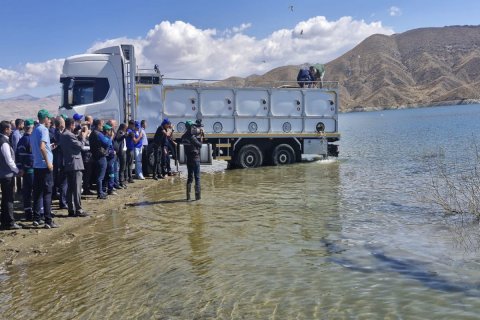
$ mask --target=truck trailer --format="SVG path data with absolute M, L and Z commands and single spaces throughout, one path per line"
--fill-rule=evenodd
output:
M 163 119 L 168 118 L 174 127 L 174 138 L 178 146 L 178 154 L 181 162 L 185 158 L 180 140 L 187 120 L 201 120 L 204 126 L 205 138 L 201 157 L 203 163 L 211 163 L 212 159 L 227 160 L 230 167 L 251 168 L 266 165 L 285 165 L 301 161 L 303 154 L 316 155 L 321 158 L 338 156 L 338 143 L 340 136 L 338 129 L 338 111 L 339 107 L 338 84 L 334 82 L 323 82 L 302 88 L 292 81 L 284 81 L 254 86 L 230 84 L 226 81 L 210 81 L 198 79 L 178 79 L 164 78 L 157 65 L 150 69 L 140 69 L 136 66 L 134 46 L 126 44 L 101 49 L 89 54 L 76 55 L 65 59 L 60 80 L 62 87 L 60 113 L 71 116 L 76 113 L 103 119 L 113 119 L 120 123 L 131 119 L 148 121 L 147 135 L 150 140 Z

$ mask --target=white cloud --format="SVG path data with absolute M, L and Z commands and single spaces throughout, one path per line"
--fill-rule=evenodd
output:
M 0 68 L 0 94 L 6 94 L 15 92 L 15 91 L 27 88 L 33 88 L 47 86 L 51 86 L 51 85 L 59 82 L 59 76 L 61 72 L 64 59 L 54 59 L 39 63 L 27 63 L 19 71 L 3 69 Z
M 391 6 L 389 9 L 389 12 L 390 16 L 401 16 L 402 14 L 402 13 L 401 9 L 395 6 Z
M 172 22 L 164 21 L 148 31 L 145 37 L 136 39 L 122 38 L 111 39 L 95 43 L 86 52 L 92 52 L 100 48 L 125 43 L 134 43 L 137 57 L 137 65 L 143 68 L 151 68 L 155 64 L 159 65 L 162 73 L 167 77 L 201 78 L 206 79 L 222 79 L 232 76 L 247 76 L 253 74 L 262 74 L 276 67 L 307 62 L 316 63 L 326 63 L 346 52 L 367 37 L 375 33 L 392 34 L 393 30 L 383 26 L 381 22 L 368 23 L 362 20 L 355 20 L 351 17 L 343 17 L 335 21 L 329 21 L 321 15 L 298 23 L 293 29 L 280 29 L 261 40 L 243 33 L 252 26 L 249 22 L 226 30 L 200 29 L 188 23 L 181 21 Z M 55 59 L 42 63 L 28 63 L 20 70 L 12 70 L 0 69 L 0 94 L 14 92 L 22 87 L 36 87 L 57 84 L 63 60 Z

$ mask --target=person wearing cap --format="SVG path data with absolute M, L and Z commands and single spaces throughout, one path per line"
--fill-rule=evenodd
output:
M 109 124 L 104 124 L 103 127 L 103 135 L 109 140 L 108 143 L 106 159 L 107 161 L 107 166 L 104 183 L 104 192 L 107 192 L 108 195 L 114 195 L 118 194 L 114 190 L 115 180 L 114 182 L 115 176 L 115 151 L 113 145 L 113 127 Z
M 82 209 L 81 201 L 82 185 L 82 172 L 84 168 L 81 152 L 85 143 L 86 132 L 81 132 L 79 136 L 75 135 L 73 131 L 75 127 L 74 119 L 68 118 L 65 121 L 65 129 L 59 138 L 59 146 L 61 147 L 64 164 L 64 170 L 67 180 L 67 195 L 66 197 L 69 217 L 84 217 L 89 215 Z
M 34 163 L 33 164 L 34 171 L 33 192 L 33 226 L 39 226 L 41 223 L 41 209 L 43 205 L 43 212 L 45 224 L 45 228 L 49 229 L 59 227 L 54 222 L 52 218 L 51 206 L 53 182 L 53 156 L 48 127 L 50 123 L 51 115 L 47 110 L 43 109 L 37 113 L 39 124 L 33 131 L 31 138 L 31 145 Z
M 10 137 L 11 144 L 14 151 L 15 152 L 16 152 L 17 146 L 18 143 L 23 134 L 24 126 L 24 120 L 22 119 L 16 119 L 15 122 L 15 126 L 12 133 Z M 17 176 L 15 181 L 17 194 L 21 194 L 22 186 L 22 178 L 18 176 Z
M 163 175 L 161 163 L 163 149 L 162 144 L 163 139 L 165 130 L 163 125 L 164 123 L 167 118 L 165 118 L 160 125 L 161 126 L 158 126 L 154 135 L 153 142 L 152 142 L 154 157 L 153 174 L 153 178 L 154 180 L 163 179 Z
M 61 148 L 59 144 L 60 138 L 63 133 L 65 129 L 65 120 L 62 114 L 54 119 L 54 128 L 50 132 L 54 134 L 50 136 L 52 144 L 53 162 L 54 169 L 53 170 L 53 174 L 54 184 L 52 197 L 59 200 L 59 209 L 68 209 L 67 200 L 67 178 L 64 169 L 64 165 L 63 154 Z
M 127 146 L 126 155 L 127 178 L 128 183 L 134 183 L 132 172 L 132 168 L 135 156 L 135 121 L 133 120 L 129 120 L 126 135 L 126 148 Z
M 127 126 L 125 123 L 121 123 L 115 135 L 114 140 L 114 146 L 117 158 L 119 165 L 119 171 L 118 175 L 119 183 L 119 187 L 125 189 L 127 188 L 126 184 L 127 178 L 127 148 L 126 144 Z
M 20 225 L 16 224 L 13 213 L 14 195 L 14 177 L 17 175 L 22 175 L 22 171 L 18 169 L 15 163 L 15 155 L 12 146 L 10 145 L 9 138 L 12 131 L 10 123 L 7 121 L 2 121 L 0 124 L 0 185 L 2 194 L 0 218 L 0 227 L 7 230 L 14 229 L 21 229 Z
M 148 165 L 148 138 L 146 132 L 147 125 L 147 121 L 145 120 L 141 120 L 140 125 L 141 125 L 142 141 L 142 173 L 144 177 L 149 175 L 148 174 L 148 169 L 147 171 Z
M 135 168 L 136 178 L 141 180 L 145 179 L 143 175 L 142 156 L 143 143 L 142 138 L 143 140 L 143 134 L 141 129 L 141 125 L 139 121 L 135 121 L 135 126 L 134 137 L 135 147 L 134 151 L 135 157 Z
M 187 182 L 186 197 L 188 202 L 190 199 L 191 186 L 194 178 L 195 178 L 195 200 L 201 200 L 200 173 L 200 150 L 202 146 L 202 142 L 198 140 L 197 135 L 201 136 L 201 140 L 203 140 L 203 130 L 198 125 L 189 119 L 186 123 L 186 132 L 182 136 L 181 140 L 184 145 L 188 172 Z
M 77 113 L 76 112 L 73 116 L 73 120 L 75 121 L 75 126 L 77 125 L 81 125 L 81 121 L 83 117 L 84 116 Z
M 114 177 L 113 188 L 119 190 L 124 188 L 120 186 L 120 182 L 119 173 L 120 167 L 118 155 L 119 153 L 119 144 L 118 146 L 116 139 L 115 141 L 116 134 L 117 122 L 115 119 L 111 119 L 107 121 L 107 124 L 112 127 L 112 129 L 109 137 L 112 143 L 112 147 L 114 152 L 113 159 L 113 169 Z
M 94 119 L 92 126 L 92 131 L 89 137 L 90 149 L 92 153 L 92 157 L 94 162 L 94 166 L 96 166 L 96 173 L 97 195 L 97 199 L 107 199 L 107 194 L 103 190 L 103 183 L 105 176 L 107 168 L 107 161 L 106 157 L 108 153 L 109 141 L 101 131 L 103 128 L 103 121 L 99 119 Z
M 171 135 L 171 130 L 169 130 L 171 123 L 168 118 L 165 118 L 157 129 L 154 138 L 154 142 L 156 150 L 155 153 L 156 158 L 155 160 L 154 179 L 157 180 L 157 175 L 161 178 L 167 175 L 171 174 L 170 161 L 168 152 L 169 146 L 169 139 Z
M 33 187 L 33 179 L 34 175 L 33 162 L 33 157 L 31 149 L 31 145 L 30 140 L 34 125 L 34 121 L 32 119 L 28 119 L 24 121 L 24 133 L 22 137 L 19 141 L 17 145 L 16 155 L 17 167 L 23 171 L 22 195 L 23 201 L 23 207 L 26 221 L 33 221 L 32 197 Z

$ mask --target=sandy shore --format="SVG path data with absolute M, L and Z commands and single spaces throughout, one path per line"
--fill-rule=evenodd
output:
M 127 189 L 117 190 L 118 195 L 109 196 L 107 200 L 100 200 L 96 199 L 96 195 L 88 196 L 82 196 L 82 205 L 85 211 L 89 213 L 90 217 L 68 217 L 68 210 L 59 210 L 58 201 L 53 201 L 52 210 L 55 216 L 54 221 L 61 226 L 56 229 L 45 229 L 41 227 L 36 228 L 31 226 L 31 222 L 20 221 L 23 216 L 23 210 L 21 202 L 17 198 L 15 202 L 15 215 L 18 223 L 26 228 L 20 230 L 0 231 L 0 270 L 8 266 L 22 263 L 39 256 L 48 255 L 48 252 L 58 245 L 65 245 L 71 242 L 91 225 L 100 219 L 105 218 L 105 213 L 113 209 L 125 210 L 125 205 L 131 200 L 136 198 L 147 189 L 157 186 L 166 182 L 168 176 L 165 180 L 156 181 L 148 177 L 146 180 L 135 180 L 135 183 L 129 184 Z

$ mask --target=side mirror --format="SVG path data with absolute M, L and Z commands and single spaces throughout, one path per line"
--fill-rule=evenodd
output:
M 73 90 L 75 82 L 75 80 L 71 78 L 68 86 L 67 95 L 67 104 L 70 106 L 74 105 L 73 104 Z

